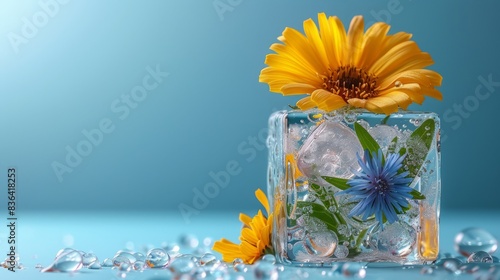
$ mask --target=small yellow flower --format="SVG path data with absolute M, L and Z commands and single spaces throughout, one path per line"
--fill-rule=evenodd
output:
M 231 262 L 238 257 L 248 264 L 252 264 L 264 254 L 273 252 L 271 241 L 273 218 L 273 213 L 270 212 L 270 208 L 268 200 L 266 196 L 262 190 L 258 189 L 255 194 L 260 203 L 263 205 L 267 212 L 267 218 L 263 215 L 261 210 L 259 210 L 257 215 L 252 218 L 240 212 L 239 220 L 244 224 L 240 238 L 241 243 L 238 245 L 224 238 L 214 243 L 213 249 L 223 255 L 223 261 L 227 262 Z
M 318 13 L 319 29 L 312 19 L 305 20 L 303 26 L 305 35 L 292 28 L 286 28 L 278 39 L 281 43 L 274 44 L 269 48 L 276 53 L 267 55 L 265 62 L 268 66 L 261 71 L 259 81 L 269 84 L 270 91 L 288 95 L 307 94 L 308 96 L 298 101 L 296 105 L 304 111 L 315 107 L 328 112 L 348 105 L 379 113 L 389 114 L 395 112 L 400 108 L 405 109 L 413 102 L 422 104 L 426 95 L 441 100 L 443 95 L 433 87 L 441 85 L 442 78 L 438 73 L 424 68 L 434 63 L 429 54 L 421 51 L 415 42 L 411 40 L 411 34 L 401 32 L 391 35 L 387 34 L 390 28 L 388 24 L 381 22 L 376 23 L 364 32 L 364 22 L 362 16 L 353 17 L 347 34 L 339 18 Z

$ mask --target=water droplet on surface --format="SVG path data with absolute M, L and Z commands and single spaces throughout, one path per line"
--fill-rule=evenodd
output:
M 245 262 L 240 258 L 235 258 L 232 263 L 233 265 L 233 266 L 237 264 L 242 264 Z
M 386 224 L 382 231 L 379 226 L 375 226 L 370 234 L 370 244 L 371 248 L 375 249 L 382 252 L 387 252 L 395 256 L 400 256 L 400 257 L 408 255 L 413 249 L 416 242 L 416 233 L 415 229 L 403 221 L 399 221 L 392 224 Z
M 271 263 L 259 261 L 255 264 L 254 273 L 255 279 L 262 280 L 277 280 L 278 278 L 278 271 L 275 265 Z
M 173 273 L 180 274 L 190 273 L 195 267 L 196 266 L 192 259 L 190 255 L 180 255 L 173 260 L 168 267 Z
M 263 256 L 261 260 L 263 262 L 268 262 L 274 264 L 276 263 L 276 259 L 274 255 L 270 254 L 267 254 Z
M 98 260 L 92 263 L 87 267 L 90 269 L 101 269 L 102 267 Z
M 176 243 L 170 243 L 165 246 L 164 247 L 165 251 L 171 256 L 175 256 L 179 254 L 180 250 L 180 246 Z
M 350 262 L 346 263 L 344 263 L 341 268 L 341 272 L 344 276 L 348 277 L 352 277 L 361 278 L 362 279 L 366 277 L 366 271 L 362 264 L 358 263 Z
M 479 251 L 484 251 L 492 255 L 497 249 L 498 245 L 498 241 L 492 234 L 485 230 L 480 228 L 466 228 L 457 234 L 455 238 L 455 249 L 461 254 L 467 257 L 473 253 Z
M 136 261 L 141 261 L 145 262 L 146 258 L 146 256 L 139 252 L 137 252 L 133 254 L 136 259 Z
M 113 260 L 109 258 L 107 258 L 102 262 L 102 266 L 105 267 L 112 267 L 113 265 Z
M 403 85 L 404 84 L 400 81 L 395 81 L 394 86 L 397 87 L 402 87 Z
M 83 254 L 82 255 L 82 263 L 84 267 L 88 267 L 91 264 L 97 261 L 98 261 L 97 256 L 95 254 L 91 253 L 85 253 Z
M 242 263 L 238 263 L 233 266 L 235 271 L 238 272 L 242 272 L 244 273 L 248 271 L 248 269 L 246 265 Z
M 421 274 L 429 274 L 427 275 L 433 274 L 434 271 L 432 267 L 428 266 L 424 266 L 420 271 Z
M 133 264 L 132 268 L 136 271 L 143 271 L 146 267 L 146 263 L 144 261 L 138 260 Z
M 193 271 L 190 278 L 189 279 L 197 280 L 198 279 L 206 279 L 209 274 L 207 272 L 204 268 L 200 267 L 197 268 Z
M 330 231 L 322 231 L 320 232 L 312 232 L 307 235 L 305 243 L 309 250 L 313 252 L 316 256 L 323 257 L 327 257 L 332 255 L 337 247 L 338 240 L 337 236 L 334 232 Z
M 82 256 L 78 251 L 70 249 L 63 249 L 58 253 L 56 258 L 52 264 L 48 267 L 43 269 L 42 272 L 74 272 L 79 270 L 83 267 L 82 260 Z
M 120 272 L 121 271 L 128 272 L 131 270 L 131 265 L 127 263 L 121 263 L 119 267 Z
M 151 249 L 147 254 L 145 263 L 150 267 L 153 268 L 162 268 L 168 265 L 170 261 L 170 257 L 168 253 L 163 249 L 159 248 L 154 248 L 156 249 Z
M 462 263 L 457 260 L 458 261 L 453 261 L 453 259 L 448 260 L 444 261 L 443 265 L 443 269 L 444 268 L 451 273 L 457 275 L 461 274 L 461 270 L 459 268 L 461 264 Z
M 334 256 L 338 258 L 346 258 L 348 256 L 349 252 L 349 250 L 347 246 L 343 245 L 338 245 L 334 253 Z
M 484 251 L 478 251 L 473 253 L 468 257 L 467 262 L 470 263 L 493 263 L 493 259 L 491 255 L 488 253 Z
M 206 253 L 201 257 L 199 261 L 201 265 L 210 265 L 214 263 L 217 259 L 215 255 L 210 253 Z

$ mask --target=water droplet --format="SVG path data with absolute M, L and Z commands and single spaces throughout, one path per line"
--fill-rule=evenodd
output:
M 139 260 L 135 262 L 132 267 L 135 271 L 143 271 L 146 267 L 146 263 L 143 261 Z
M 343 245 L 338 245 L 334 253 L 334 256 L 338 258 L 346 258 L 348 256 L 349 252 L 349 250 L 347 246 Z
M 102 266 L 105 267 L 112 267 L 113 265 L 113 260 L 109 258 L 107 258 L 102 262 Z
M 461 259 L 450 257 L 452 256 L 445 256 L 445 257 L 440 259 L 436 261 L 436 265 L 439 266 L 444 266 L 444 263 L 447 262 L 454 262 L 458 268 L 460 266 L 464 263 L 460 260 Z
M 134 253 L 133 255 L 136 259 L 136 261 L 141 261 L 145 262 L 146 258 L 146 256 L 139 252 Z
M 484 251 L 492 255 L 497 249 L 498 245 L 498 241 L 492 234 L 485 230 L 480 228 L 466 228 L 457 234 L 455 238 L 455 249 L 461 254 L 467 257 L 473 253 L 479 251 Z
M 149 267 L 154 268 L 162 268 L 168 265 L 170 261 L 170 257 L 168 253 L 163 249 L 159 248 L 154 248 L 156 249 L 151 249 L 147 254 L 146 259 L 146 263 Z
M 458 268 L 463 272 L 470 274 L 477 272 L 480 268 L 477 264 L 478 263 L 467 263 L 463 265 Z
M 492 256 L 488 253 L 484 251 L 478 251 L 473 253 L 468 257 L 467 262 L 470 263 L 476 263 L 480 262 L 485 263 L 493 263 L 493 260 Z
M 131 269 L 131 265 L 128 263 L 121 263 L 119 267 L 119 270 L 122 272 L 129 272 Z
M 403 85 L 403 83 L 402 82 L 398 80 L 399 81 L 395 81 L 394 86 L 397 87 L 402 87 Z
M 350 262 L 348 263 L 344 263 L 341 268 L 341 271 L 342 275 L 349 277 L 365 278 L 366 274 L 366 271 L 364 267 L 359 263 Z
M 235 258 L 232 263 L 233 265 L 233 266 L 237 264 L 244 264 L 244 261 L 240 258 Z
M 113 259 L 113 266 L 120 267 L 120 266 L 122 263 L 126 263 L 130 265 L 136 261 L 135 257 L 133 255 L 126 253 L 122 254 L 120 254 L 116 255 Z M 132 259 L 128 257 L 132 256 L 134 258 Z M 127 255 L 131 255 L 129 256 Z
M 277 280 L 278 278 L 278 271 L 275 265 L 271 263 L 259 261 L 255 264 L 254 273 L 255 279 L 264 280 Z
M 461 273 L 461 269 L 460 271 L 459 267 L 461 264 L 461 262 L 457 260 L 458 261 L 453 261 L 453 259 L 448 260 L 444 261 L 443 266 L 446 270 L 456 275 L 462 274 Z
M 428 266 L 424 266 L 424 268 L 423 266 L 420 272 L 422 274 L 429 274 L 427 275 L 433 274 L 434 271 L 432 267 Z
M 92 253 L 86 253 L 82 254 L 82 263 L 84 267 L 87 267 L 98 260 L 96 255 Z
M 102 267 L 98 260 L 92 263 L 87 267 L 90 269 L 101 269 Z
M 242 263 L 238 263 L 234 265 L 234 270 L 237 272 L 242 272 L 244 273 L 248 271 L 248 269 L 246 265 Z
M 48 267 L 43 269 L 42 272 L 72 272 L 80 270 L 82 267 L 82 256 L 78 251 L 66 248 L 62 250 L 58 253 L 56 258 L 52 264 Z
M 179 254 L 180 248 L 180 246 L 176 243 L 170 243 L 165 246 L 164 247 L 165 251 L 171 256 L 175 256 Z
M 192 273 L 190 278 L 189 279 L 197 280 L 198 279 L 206 279 L 208 274 L 206 270 L 205 272 L 205 269 L 201 267 L 199 267 L 195 269 L 194 270 Z
M 357 115 L 356 113 L 352 111 L 349 111 L 344 114 L 344 121 L 348 124 L 353 124 L 355 123 L 357 119 Z
M 173 273 L 180 274 L 190 273 L 195 267 L 195 263 L 192 260 L 190 255 L 181 255 L 179 256 L 178 256 L 172 261 L 168 267 Z
M 199 261 L 201 265 L 210 265 L 214 263 L 217 259 L 215 255 L 210 253 L 206 253 L 201 257 Z
M 263 256 L 261 260 L 263 262 L 268 262 L 274 264 L 276 263 L 276 259 L 274 255 L 270 254 L 267 254 Z
M 182 246 L 193 249 L 198 247 L 199 243 L 199 241 L 197 237 L 191 234 L 185 234 L 181 236 L 179 240 L 181 246 Z

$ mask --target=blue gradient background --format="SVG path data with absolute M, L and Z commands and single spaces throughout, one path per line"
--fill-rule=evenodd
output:
M 337 15 L 348 25 L 353 15 L 362 14 L 369 23 L 380 17 L 392 25 L 391 33 L 406 31 L 412 33 L 419 46 L 433 56 L 435 63 L 431 68 L 444 75 L 443 102 L 429 99 L 421 106 L 411 106 L 416 110 L 435 111 L 441 115 L 443 134 L 447 136 L 442 146 L 442 207 L 446 209 L 498 208 L 498 174 L 500 153 L 494 136 L 498 135 L 494 119 L 500 99 L 498 87 L 466 117 L 458 117 L 453 105 L 470 101 L 479 83 L 478 76 L 500 81 L 499 55 L 500 39 L 498 35 L 500 1 L 421 1 L 399 0 L 398 13 L 388 13 L 388 4 L 396 1 L 305 1 L 291 0 L 257 1 L 242 0 L 220 16 L 214 7 L 215 1 L 184 0 L 180 1 L 72 1 L 59 5 L 59 11 L 16 53 L 9 40 L 11 32 L 21 35 L 24 17 L 30 19 L 42 9 L 37 1 L 2 1 L 0 5 L 0 168 L 3 183 L 7 166 L 18 167 L 18 208 L 24 211 L 105 211 L 177 211 L 181 202 L 192 206 L 194 191 L 213 181 L 209 173 L 225 170 L 228 162 L 237 162 L 240 171 L 199 214 L 213 210 L 250 210 L 259 206 L 252 194 L 256 188 L 266 188 L 267 153 L 257 135 L 267 129 L 267 120 L 271 112 L 294 103 L 296 99 L 269 93 L 267 85 L 258 83 L 258 76 L 269 48 L 287 25 L 301 29 L 302 21 L 322 11 Z M 103 118 L 109 118 L 115 127 L 71 173 L 65 173 L 60 183 L 51 165 L 55 161 L 65 164 L 66 146 L 74 148 L 84 137 L 81 131 L 95 129 Z M 147 74 L 146 66 L 157 66 L 171 74 L 123 120 L 111 108 L 112 102 L 129 93 Z M 1 194 L 0 202 L 6 202 Z

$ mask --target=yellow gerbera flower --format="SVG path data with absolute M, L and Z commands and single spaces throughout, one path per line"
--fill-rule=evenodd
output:
M 240 212 L 239 220 L 244 224 L 240 238 L 241 243 L 238 245 L 224 238 L 214 243 L 213 249 L 223 255 L 223 261 L 227 262 L 231 262 L 238 257 L 248 264 L 252 264 L 264 254 L 273 252 L 271 241 L 273 218 L 273 212 L 271 214 L 268 199 L 262 190 L 258 189 L 255 193 L 256 197 L 266 210 L 268 215 L 268 219 L 263 215 L 261 210 L 259 210 L 257 215 L 252 218 Z
M 278 39 L 282 43 L 275 43 L 269 48 L 277 53 L 267 55 L 265 62 L 268 66 L 261 71 L 259 81 L 268 84 L 271 92 L 281 93 L 285 95 L 308 94 L 308 96 L 298 101 L 296 105 L 304 111 L 315 107 L 328 112 L 349 105 L 378 113 L 390 114 L 401 108 L 406 109 L 413 101 L 421 105 L 426 95 L 441 100 L 443 95 L 433 87 L 441 85 L 442 78 L 438 73 L 424 68 L 434 63 L 428 53 L 422 52 L 414 41 L 410 40 L 411 34 L 401 32 L 387 36 L 390 27 L 387 23 L 377 22 L 364 32 L 363 16 L 355 16 L 352 20 L 348 31 L 346 32 L 342 23 L 337 17 L 328 17 L 323 13 L 318 14 L 319 29 L 312 19 L 305 20 L 303 26 L 305 35 L 294 29 L 287 27 Z

